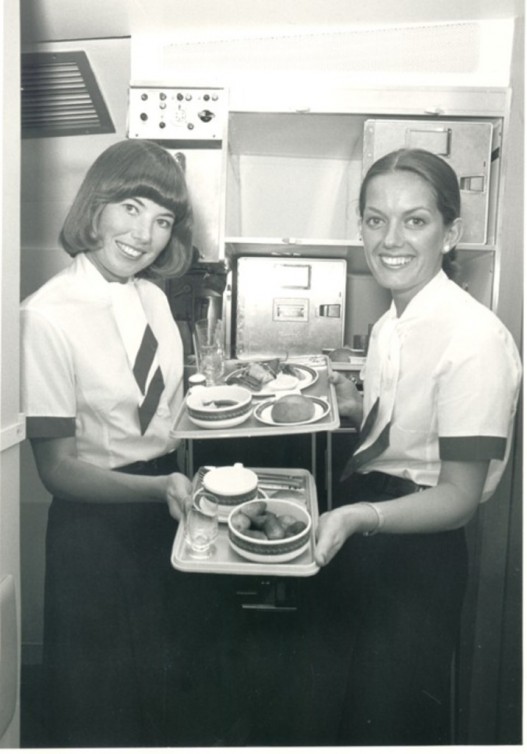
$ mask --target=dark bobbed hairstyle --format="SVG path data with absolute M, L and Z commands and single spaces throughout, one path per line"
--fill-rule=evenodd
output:
M 446 226 L 450 226 L 461 213 L 461 197 L 458 178 L 455 172 L 447 162 L 433 153 L 426 150 L 414 148 L 407 148 L 394 151 L 380 158 L 370 166 L 362 182 L 359 197 L 359 212 L 362 219 L 365 207 L 367 189 L 372 179 L 377 176 L 400 171 L 406 171 L 414 173 L 424 180 L 430 187 L 436 199 L 438 209 Z M 449 277 L 454 277 L 456 270 L 455 258 L 456 251 L 454 246 L 451 251 L 443 255 L 442 268 Z
M 129 139 L 112 145 L 99 155 L 86 174 L 66 218 L 60 234 L 60 242 L 70 256 L 96 250 L 99 244 L 98 221 L 101 211 L 106 204 L 119 202 L 134 197 L 146 198 L 173 212 L 175 219 L 169 243 L 149 267 L 139 273 L 141 277 L 153 278 L 182 276 L 187 270 L 192 260 L 192 211 L 184 174 L 179 164 L 165 149 L 151 141 Z

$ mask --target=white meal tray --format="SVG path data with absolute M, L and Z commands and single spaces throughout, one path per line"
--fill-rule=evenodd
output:
M 216 426 L 209 428 L 199 427 L 189 418 L 184 400 L 180 406 L 170 433 L 173 438 L 180 439 L 207 439 L 223 437 L 242 437 L 302 434 L 334 430 L 340 426 L 340 422 L 336 395 L 334 386 L 328 381 L 328 357 L 323 355 L 316 355 L 312 357 L 291 358 L 288 363 L 303 366 L 313 372 L 313 381 L 308 384 L 301 390 L 302 394 L 327 401 L 329 408 L 327 414 L 318 419 L 306 423 L 292 424 L 270 424 L 256 418 L 255 412 L 262 409 L 267 402 L 273 400 L 272 394 L 253 394 L 253 410 L 247 419 L 234 427 L 226 427 Z
M 287 477 L 292 477 L 301 483 L 300 489 L 305 492 L 306 506 L 312 517 L 312 531 L 308 549 L 293 560 L 283 563 L 258 563 L 247 560 L 233 551 L 229 543 L 227 523 L 223 522 L 219 526 L 219 532 L 214 551 L 209 559 L 203 560 L 193 558 L 184 539 L 184 525 L 178 526 L 171 554 L 171 564 L 175 569 L 187 572 L 215 573 L 220 574 L 305 577 L 314 575 L 320 570 L 314 559 L 315 533 L 318 521 L 318 501 L 316 487 L 313 476 L 305 469 L 263 469 L 253 468 L 257 474 L 271 473 L 275 476 L 284 474 L 284 487 L 287 483 Z M 276 491 L 277 485 L 274 481 L 267 489 L 263 480 L 258 488 L 271 494 Z

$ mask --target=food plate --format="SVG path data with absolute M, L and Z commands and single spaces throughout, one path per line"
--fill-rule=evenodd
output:
M 254 409 L 254 415 L 257 420 L 265 424 L 274 426 L 289 427 L 297 426 L 314 423 L 327 416 L 330 410 L 330 405 L 326 399 L 313 396 L 308 396 L 313 401 L 315 408 L 314 416 L 309 419 L 296 422 L 277 422 L 272 418 L 271 413 L 275 400 L 273 399 L 260 404 Z
M 309 540 L 296 550 L 286 553 L 272 555 L 254 554 L 237 546 L 234 542 L 230 541 L 230 547 L 240 556 L 252 562 L 268 564 L 274 564 L 285 563 L 294 560 L 306 551 L 310 545 L 310 540 Z
M 298 371 L 298 377 L 293 387 L 291 381 L 281 380 L 279 377 L 265 384 L 259 391 L 253 390 L 247 387 L 252 393 L 254 397 L 259 398 L 274 396 L 278 391 L 295 389 L 298 390 L 303 390 L 316 382 L 318 378 L 318 374 L 316 370 L 308 366 L 294 363 L 289 363 L 286 365 Z M 230 373 L 225 380 L 226 384 L 237 384 L 236 377 L 242 374 L 243 370 L 239 369 Z M 283 374 L 284 377 L 290 376 Z

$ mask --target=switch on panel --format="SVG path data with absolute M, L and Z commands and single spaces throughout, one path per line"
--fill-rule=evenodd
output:
M 132 85 L 129 89 L 128 118 L 128 134 L 130 138 L 147 138 L 182 141 L 207 141 L 220 143 L 224 137 L 227 123 L 227 97 L 224 88 L 206 87 L 146 86 Z
M 13 717 L 16 708 L 18 692 L 18 671 L 19 661 L 16 598 L 14 577 L 7 574 L 0 583 L 0 738 L 3 736 Z

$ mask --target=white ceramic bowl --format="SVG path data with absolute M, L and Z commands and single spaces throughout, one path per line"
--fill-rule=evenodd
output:
M 261 502 L 265 504 L 266 512 L 273 513 L 278 517 L 287 515 L 305 524 L 303 530 L 294 535 L 279 539 L 256 539 L 236 528 L 233 524 L 236 514 L 244 511 L 248 506 L 252 505 L 255 501 L 243 503 L 235 507 L 228 516 L 228 533 L 230 545 L 239 555 L 251 561 L 263 563 L 278 563 L 290 561 L 302 554 L 309 547 L 312 527 L 311 516 L 304 506 L 287 500 L 275 499 L 269 499 Z
M 245 388 L 237 386 L 222 385 L 220 386 L 200 386 L 190 389 L 185 400 L 188 415 L 191 421 L 200 426 L 212 427 L 217 426 L 234 426 L 246 420 L 251 414 L 252 393 Z
M 220 505 L 233 507 L 241 503 L 255 499 L 257 496 L 258 484 L 258 478 L 256 473 L 250 469 L 246 468 L 241 463 L 237 463 L 232 466 L 217 467 L 207 472 L 204 476 L 202 480 L 203 487 L 217 497 Z

